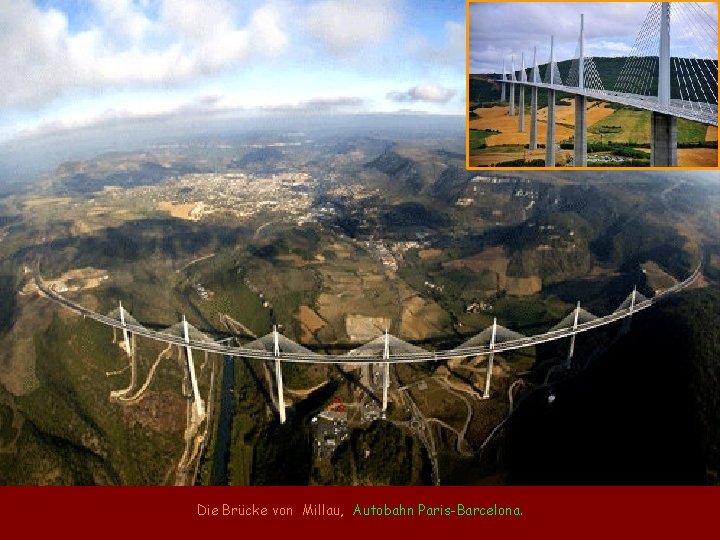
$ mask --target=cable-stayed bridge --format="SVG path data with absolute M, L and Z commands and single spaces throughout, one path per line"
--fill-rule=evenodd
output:
M 501 101 L 505 101 L 509 87 L 510 116 L 518 115 L 518 132 L 525 132 L 525 87 L 531 88 L 529 149 L 537 150 L 537 90 L 542 89 L 548 91 L 547 131 L 545 164 L 550 167 L 555 166 L 555 104 L 557 91 L 572 94 L 575 99 L 574 166 L 587 166 L 587 125 L 586 114 L 588 98 L 611 102 L 651 111 L 651 166 L 677 166 L 677 119 L 681 118 L 714 126 L 718 126 L 718 89 L 717 22 L 695 2 L 654 2 L 651 7 L 637 35 L 633 47 L 616 79 L 609 83 L 604 80 L 593 57 L 585 54 L 585 22 L 582 14 L 576 49 L 568 71 L 564 76 L 560 72 L 554 50 L 554 38 L 550 35 L 550 54 L 542 76 L 537 61 L 537 46 L 533 53 L 533 62 L 528 75 L 522 52 L 520 70 L 516 71 L 513 56 L 509 73 L 504 59 L 501 80 Z M 683 32 L 683 38 L 692 42 L 693 57 L 670 54 L 672 41 L 677 37 L 673 32 Z M 517 111 L 515 105 L 515 86 L 519 86 Z
M 198 350 L 232 357 L 274 361 L 278 409 L 281 422 L 285 422 L 285 403 L 283 398 L 282 363 L 320 363 L 356 366 L 365 363 L 381 364 L 383 368 L 383 387 L 382 412 L 386 412 L 390 380 L 389 367 L 391 363 L 419 363 L 486 355 L 488 359 L 484 397 L 489 397 L 493 358 L 495 353 L 525 348 L 565 338 L 570 338 L 570 347 L 565 366 L 570 367 L 573 354 L 576 335 L 631 317 L 634 313 L 648 308 L 672 294 L 689 286 L 700 276 L 701 263 L 688 278 L 650 298 L 645 297 L 634 289 L 614 312 L 603 316 L 597 316 L 581 308 L 579 301 L 574 310 L 547 332 L 531 336 L 526 336 L 503 327 L 494 320 L 494 324 L 455 348 L 430 352 L 387 333 L 345 354 L 320 354 L 312 351 L 282 335 L 275 328 L 267 335 L 241 346 L 233 346 L 213 340 L 189 324 L 186 319 L 164 330 L 154 330 L 144 326 L 129 314 L 122 305 L 107 314 L 97 313 L 63 296 L 44 283 L 37 267 L 34 272 L 34 280 L 39 290 L 50 299 L 77 313 L 123 332 L 123 350 L 133 359 L 136 336 L 141 336 L 185 350 L 194 403 L 193 413 L 194 423 L 199 424 L 205 417 L 204 403 L 199 393 L 192 353 Z

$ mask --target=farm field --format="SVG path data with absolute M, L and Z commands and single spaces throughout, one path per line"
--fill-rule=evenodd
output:
M 474 109 L 477 118 L 470 121 L 470 152 L 469 165 L 473 167 L 494 166 L 498 163 L 523 159 L 527 161 L 545 158 L 544 149 L 530 151 L 525 148 L 529 141 L 529 111 L 526 106 L 525 132 L 518 132 L 518 118 L 509 116 L 509 105 Z M 592 102 L 587 106 L 588 143 L 623 143 L 634 142 L 641 146 L 650 144 L 650 112 L 628 108 L 616 109 L 604 102 Z M 717 140 L 717 128 L 686 120 L 678 119 L 678 142 L 682 144 L 698 143 Z M 717 166 L 717 150 L 712 148 L 679 148 L 678 153 L 678 165 L 684 167 Z M 573 100 L 568 100 L 572 105 L 557 105 L 556 110 L 556 140 L 558 144 L 563 141 L 572 140 L 575 117 Z M 547 108 L 538 109 L 538 145 L 545 145 Z M 558 150 L 556 154 L 557 163 L 568 163 L 573 150 Z M 648 151 L 647 147 L 639 149 Z

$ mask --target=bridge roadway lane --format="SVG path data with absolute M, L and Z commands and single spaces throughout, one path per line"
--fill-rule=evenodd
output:
M 198 350 L 236 357 L 270 360 L 278 359 L 284 362 L 307 363 L 354 364 L 365 361 L 377 363 L 378 355 L 368 354 L 357 354 L 350 357 L 346 355 L 325 355 L 282 352 L 276 357 L 273 352 L 223 345 L 222 343 L 191 340 L 187 343 L 183 337 L 156 331 L 138 325 L 124 325 L 118 320 L 92 311 L 72 301 L 65 298 L 55 291 L 45 286 L 37 268 L 34 272 L 34 279 L 37 286 L 47 297 L 73 311 L 106 325 L 126 330 L 137 335 L 182 347 L 189 346 L 194 350 Z M 571 327 L 554 330 L 541 334 L 496 343 L 493 352 L 500 352 L 524 348 L 567 337 L 610 324 L 651 306 L 670 295 L 691 285 L 700 274 L 702 263 L 702 254 L 701 262 L 687 279 L 649 299 L 636 303 L 632 311 L 628 307 L 578 325 L 575 330 Z M 490 347 L 484 346 L 464 347 L 439 351 L 411 352 L 391 354 L 390 363 L 416 363 L 474 356 L 490 353 Z
M 661 106 L 658 102 L 656 96 L 644 96 L 606 90 L 602 90 L 554 85 L 539 82 L 503 81 L 499 78 L 497 82 L 503 82 L 507 84 L 515 84 L 544 89 L 548 89 L 571 94 L 581 95 L 604 101 L 616 103 L 673 116 L 718 127 L 718 112 L 717 105 L 705 103 L 679 100 L 672 100 L 669 107 Z M 692 106 L 693 102 L 696 107 Z

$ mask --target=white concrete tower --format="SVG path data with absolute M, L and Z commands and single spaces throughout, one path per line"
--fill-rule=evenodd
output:
M 546 167 L 555 167 L 555 99 L 556 93 L 554 89 L 548 89 L 547 118 L 546 144 L 545 161 Z M 550 53 L 550 60 L 548 66 L 549 72 L 549 85 L 555 84 L 554 79 L 554 36 L 551 36 Z
M 492 329 L 491 337 L 489 345 L 489 349 L 490 349 L 484 390 L 483 399 L 489 399 L 490 395 L 490 387 L 493 367 L 494 355 L 495 342 L 496 338 L 497 324 L 497 320 L 498 319 L 494 318 Z
M 506 69 L 505 60 L 503 57 L 503 63 L 502 76 L 501 78 L 503 82 L 501 82 L 501 96 L 500 101 L 505 103 L 506 99 L 506 83 L 504 82 L 506 79 Z
M 196 422 L 199 423 L 205 417 L 204 406 L 200 396 L 198 386 L 194 364 L 192 354 L 192 349 L 189 345 L 189 333 L 187 320 L 183 314 L 183 321 L 184 338 L 186 345 L 186 353 L 191 382 L 196 413 L 197 415 Z
M 653 111 L 651 123 L 651 166 L 677 166 L 677 120 L 675 116 Z M 670 25 L 671 9 L 670 2 L 661 2 L 659 57 L 658 104 L 662 107 L 669 107 L 670 103 Z
M 280 352 L 279 343 L 279 336 L 276 325 L 273 326 L 274 354 L 276 358 L 275 363 L 275 370 L 278 401 L 278 410 L 281 424 L 284 424 L 286 420 L 286 414 L 283 391 L 283 383 L 281 367 L 281 363 L 279 359 Z
M 533 85 L 531 88 L 530 124 L 529 145 L 529 150 L 537 150 L 537 87 Z M 533 68 L 531 76 L 531 82 L 535 83 L 539 82 L 539 75 L 537 61 L 537 47 L 534 47 L 533 60 Z
M 579 93 L 575 95 L 575 116 L 574 139 L 574 156 L 573 165 L 580 167 L 587 167 L 587 97 Z M 584 15 L 581 14 L 579 45 L 578 74 L 578 89 L 581 91 L 585 89 L 584 72 Z
M 515 83 L 514 56 L 512 56 L 511 59 L 510 87 L 509 98 L 509 115 L 514 117 L 515 113 Z
M 383 365 L 383 393 L 382 412 L 384 416 L 387 409 L 389 381 L 390 376 L 389 371 L 389 360 L 390 356 L 389 347 L 389 336 L 387 328 L 386 330 L 384 340 L 384 345 L 383 358 L 385 361 Z
M 119 301 L 119 305 L 120 319 L 122 326 L 124 345 L 125 352 L 131 357 L 133 352 L 131 346 L 126 325 L 124 310 L 123 306 L 121 301 Z
M 522 84 L 518 84 L 518 132 L 524 132 L 524 128 L 525 108 L 524 104 L 525 90 L 525 86 Z M 520 77 L 519 79 L 521 83 L 526 81 L 526 77 L 524 61 L 524 51 L 521 55 L 521 66 Z
M 580 303 L 578 300 L 574 316 L 573 331 L 571 336 L 571 340 L 569 352 L 566 362 L 566 368 L 570 369 L 571 365 L 571 361 L 574 353 L 575 342 L 579 316 L 580 307 Z

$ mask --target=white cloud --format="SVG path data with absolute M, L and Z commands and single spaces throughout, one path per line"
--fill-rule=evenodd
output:
M 417 102 L 446 103 L 456 94 L 456 90 L 447 89 L 436 83 L 427 83 L 417 85 L 404 92 L 392 91 L 387 94 L 387 99 L 397 102 Z
M 400 20 L 400 16 L 397 2 L 385 0 L 365 0 L 360 2 L 352 0 L 320 0 L 309 5 L 305 17 L 305 26 L 310 34 L 321 41 L 331 52 L 338 55 L 353 54 L 359 48 L 369 45 L 375 45 L 390 37 Z
M 95 24 L 76 33 L 69 32 L 67 17 L 59 11 L 38 9 L 30 0 L 16 0 L 4 5 L 0 12 L 0 70 L 3 74 L 3 83 L 0 87 L 0 109 L 15 106 L 28 106 L 44 102 L 71 88 L 95 88 L 155 84 L 170 84 L 261 58 L 273 57 L 283 52 L 288 42 L 279 11 L 271 4 L 262 5 L 250 13 L 244 26 L 237 25 L 236 4 L 222 0 L 161 0 L 158 20 L 152 20 L 131 0 L 94 0 L 99 16 Z

